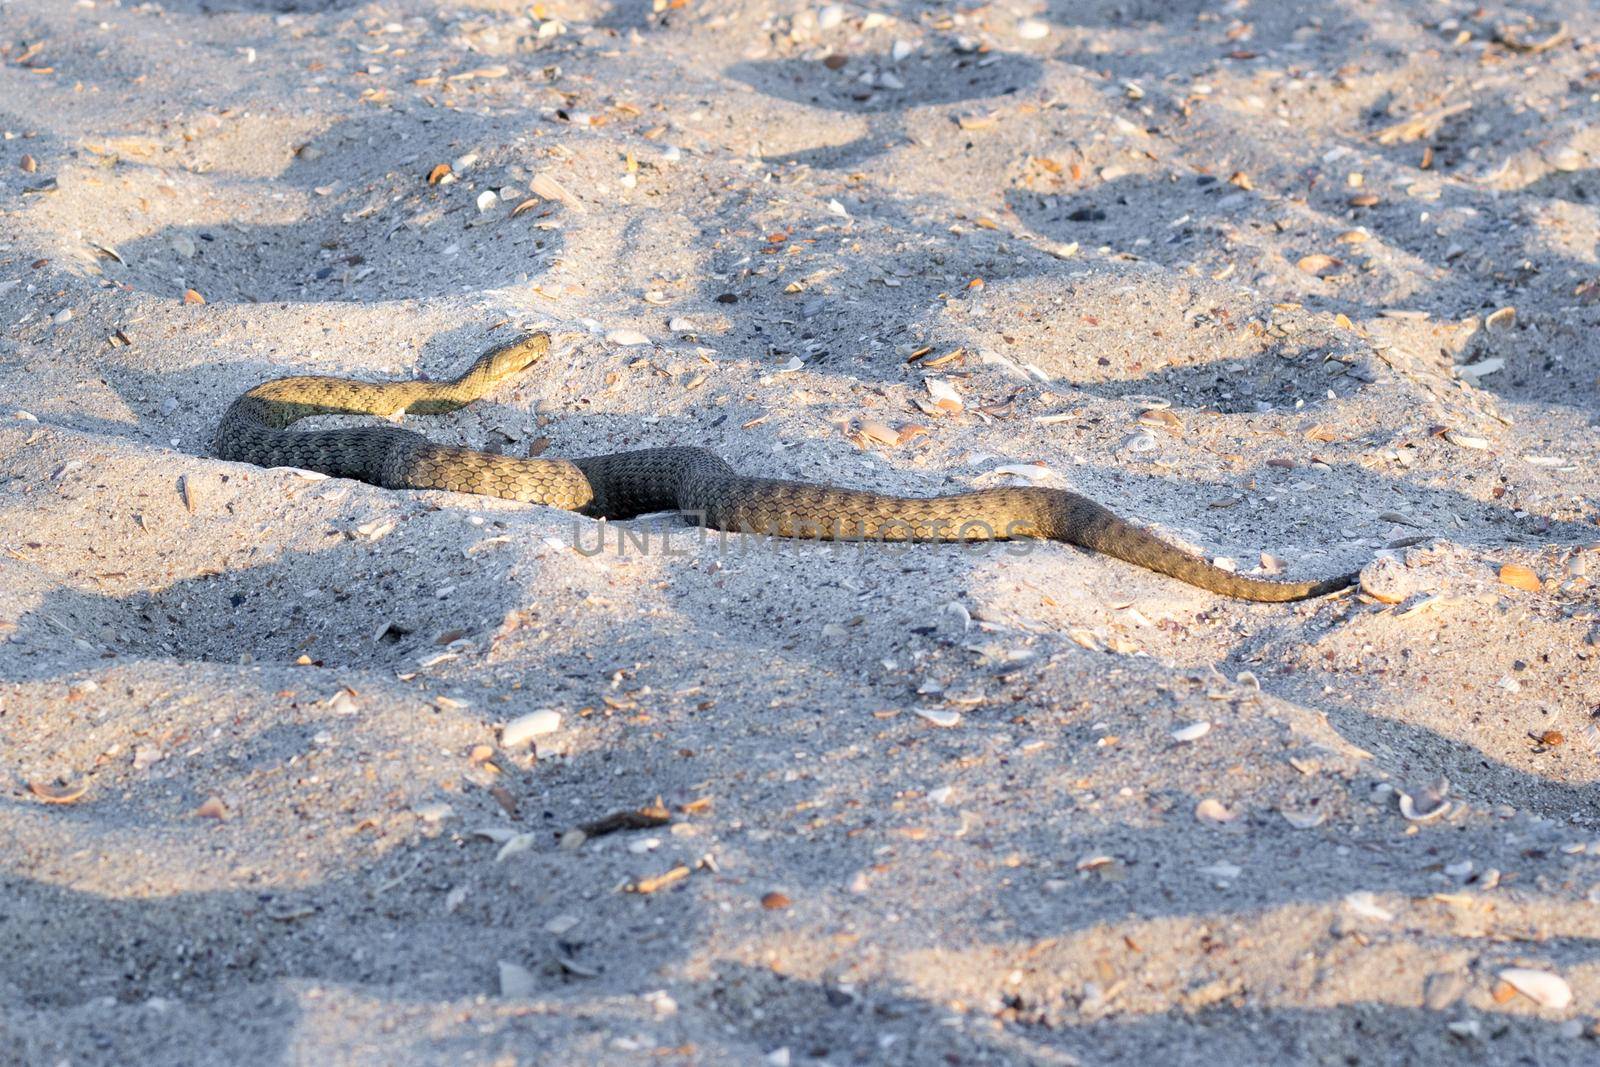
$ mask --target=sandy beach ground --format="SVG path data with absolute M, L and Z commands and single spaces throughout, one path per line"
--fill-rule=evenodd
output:
M 1385 0 L 800 4 L 789 0 L 503 3 L 0 0 L 0 1064 L 1591 1064 L 1600 1058 L 1600 473 L 1600 128 L 1600 14 L 1592 5 Z M 273 375 L 448 376 L 524 329 L 550 330 L 555 351 L 522 380 L 463 413 L 405 421 L 441 441 L 550 457 L 699 442 L 747 472 L 921 495 L 1026 480 L 1078 490 L 1239 571 L 1301 578 L 1362 570 L 1361 588 L 1299 605 L 1240 604 L 1066 545 L 831 547 L 698 538 L 669 518 L 600 526 L 555 510 L 437 492 L 401 492 L 209 459 L 211 432 L 232 396 Z

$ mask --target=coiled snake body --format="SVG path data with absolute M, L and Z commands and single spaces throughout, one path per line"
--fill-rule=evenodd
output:
M 680 509 L 718 530 L 827 539 L 962 541 L 1042 538 L 1076 544 L 1225 595 L 1256 601 L 1293 601 L 1321 595 L 1353 584 L 1356 574 L 1318 581 L 1278 581 L 1235 574 L 1167 543 L 1077 493 L 1044 487 L 994 488 L 930 498 L 908 498 L 817 484 L 740 475 L 709 449 L 690 446 L 645 449 L 577 459 L 526 459 L 437 444 L 397 425 L 306 431 L 288 429 L 298 419 L 322 413 L 439 414 L 463 407 L 532 365 L 549 350 L 548 335 L 537 334 L 488 351 L 456 380 L 371 383 L 331 377 L 291 377 L 265 382 L 236 399 L 223 417 L 213 445 L 216 457 L 267 466 L 292 466 L 396 489 L 442 489 L 544 504 L 600 518 L 621 519 L 656 511 Z

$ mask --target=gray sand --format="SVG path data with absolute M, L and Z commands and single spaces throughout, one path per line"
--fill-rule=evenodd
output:
M 1585 1063 L 1600 1057 L 1600 770 L 1599 333 L 1600 16 L 1588 5 L 1105 3 L 799 5 L 762 0 L 595 4 L 0 1 L 0 904 L 0 1062 L 35 1064 Z M 489 345 L 528 327 L 551 330 L 557 350 L 523 382 L 464 413 L 407 422 L 442 441 L 554 456 L 696 441 L 749 472 L 920 494 L 1007 483 L 1024 464 L 1239 570 L 1304 577 L 1365 568 L 1361 590 L 1296 606 L 1238 604 L 1067 546 L 865 548 L 702 540 L 669 519 L 598 526 L 549 509 L 440 493 L 405 493 L 208 459 L 209 432 L 231 396 L 272 375 L 452 376 Z M 583 838 L 575 827 L 661 800 L 670 823 Z M 561 713 L 557 731 L 506 746 L 501 727 L 545 708 Z M 1550 48 L 1525 20 L 1561 12 L 1568 34 Z

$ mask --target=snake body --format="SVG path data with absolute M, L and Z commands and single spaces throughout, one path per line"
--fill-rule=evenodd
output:
M 964 541 L 1039 538 L 1071 543 L 1162 573 L 1209 591 L 1248 600 L 1282 602 L 1320 596 L 1353 584 L 1356 574 L 1311 581 L 1280 581 L 1235 574 L 1174 546 L 1077 493 L 1045 487 L 994 488 L 929 498 L 903 497 L 818 484 L 740 475 L 710 449 L 692 446 L 651 448 L 576 459 L 520 458 L 437 444 L 396 425 L 301 431 L 289 429 L 298 420 L 315 414 L 441 414 L 465 406 L 531 366 L 549 350 L 549 336 L 536 334 L 490 350 L 454 381 L 367 382 L 324 376 L 289 377 L 264 382 L 235 399 L 221 421 L 212 450 L 217 457 L 260 465 L 298 467 L 394 489 L 441 489 L 554 506 L 598 518 L 621 519 L 666 509 L 687 512 L 709 527 L 734 532 L 822 539 Z

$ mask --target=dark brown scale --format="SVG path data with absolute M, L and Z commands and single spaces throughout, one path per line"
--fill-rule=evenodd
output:
M 711 450 L 691 446 L 645 449 L 570 460 L 518 458 L 435 444 L 416 433 L 393 425 L 303 432 L 287 429 L 298 419 L 322 413 L 435 414 L 459 409 L 530 366 L 548 351 L 548 335 L 538 334 L 489 351 L 455 381 L 368 383 L 329 377 L 293 377 L 262 383 L 233 402 L 220 424 L 213 449 L 217 457 L 268 466 L 293 466 L 397 489 L 446 489 L 548 505 L 599 518 L 621 519 L 655 511 L 680 510 L 708 526 L 729 531 L 824 539 L 964 541 L 1040 538 L 1076 544 L 1173 577 L 1209 591 L 1254 601 L 1293 601 L 1326 594 L 1352 585 L 1358 575 L 1347 574 L 1319 581 L 1277 581 L 1234 574 L 1175 547 L 1075 492 L 1039 487 L 996 488 L 930 498 L 900 497 L 830 486 L 740 475 Z

